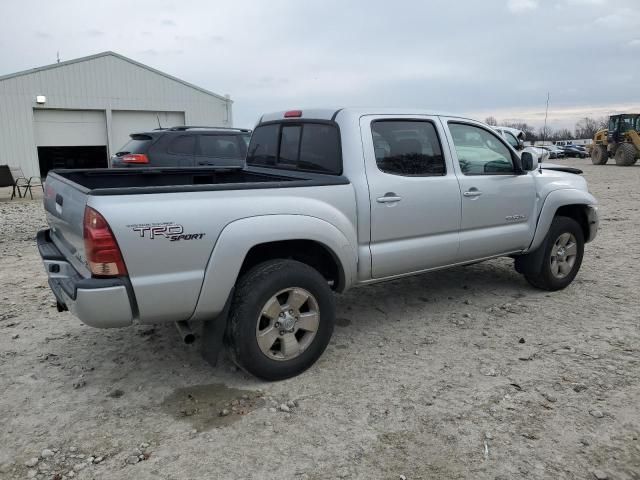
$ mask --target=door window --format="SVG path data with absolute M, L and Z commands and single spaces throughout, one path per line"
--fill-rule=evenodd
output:
M 515 174 L 515 169 L 511 152 L 506 145 L 499 140 L 497 136 L 482 128 L 467 124 L 455 123 L 449 123 L 449 127 L 457 154 L 461 170 L 464 175 L 486 175 Z
M 372 122 L 371 126 L 377 167 L 382 171 L 389 174 L 407 176 L 440 176 L 446 173 L 445 163 L 437 133 L 433 123 L 429 121 L 380 120 Z
M 237 158 L 244 157 L 244 149 L 240 147 L 237 136 L 233 135 L 200 135 L 199 142 L 200 142 L 199 155 L 208 157 L 227 158 Z
M 174 139 L 169 146 L 168 153 L 174 154 L 187 155 L 193 155 L 195 148 L 195 136 L 191 135 L 181 135 Z

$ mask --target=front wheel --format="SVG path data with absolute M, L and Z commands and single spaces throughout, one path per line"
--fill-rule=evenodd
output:
M 603 145 L 596 145 L 598 144 L 592 146 L 591 157 L 593 165 L 602 165 L 606 164 L 609 158 L 607 148 Z
M 584 251 L 584 237 L 581 227 L 574 219 L 568 217 L 556 216 L 553 221 L 549 230 L 546 241 L 541 248 L 545 249 L 542 256 L 542 264 L 536 274 L 529 274 L 525 273 L 525 277 L 529 283 L 538 288 L 551 291 L 562 289 L 566 287 L 573 281 L 579 270 L 582 262 Z
M 235 363 L 249 373 L 266 380 L 280 380 L 292 377 L 306 370 L 321 356 L 329 342 L 333 331 L 335 318 L 335 302 L 333 294 L 326 280 L 318 271 L 303 263 L 291 260 L 278 259 L 259 264 L 241 277 L 236 288 L 230 314 L 226 338 L 229 351 Z

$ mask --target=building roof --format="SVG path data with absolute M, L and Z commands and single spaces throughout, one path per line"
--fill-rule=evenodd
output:
M 204 93 L 232 103 L 230 99 L 224 96 L 212 92 L 168 74 L 148 66 L 124 56 L 112 51 L 107 51 L 70 60 L 21 71 L 1 76 L 0 81 L 31 74 L 46 70 L 62 67 L 73 64 L 88 61 L 107 56 L 111 56 L 130 63 L 138 67 L 143 68 L 156 74 L 160 75 L 189 87 L 200 91 Z

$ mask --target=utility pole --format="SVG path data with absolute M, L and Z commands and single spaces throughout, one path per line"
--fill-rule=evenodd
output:
M 547 124 L 548 110 L 550 97 L 550 93 L 548 92 L 547 96 L 546 105 L 545 116 L 543 134 L 543 145 L 544 145 L 547 133 Z

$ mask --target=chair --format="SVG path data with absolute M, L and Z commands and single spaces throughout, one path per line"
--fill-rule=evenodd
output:
M 12 187 L 12 192 L 11 201 L 15 196 L 17 191 L 20 198 L 23 198 L 19 187 L 16 181 L 13 177 L 11 170 L 8 165 L 0 165 L 0 187 Z
M 37 176 L 34 176 L 27 178 L 22 171 L 21 167 L 10 166 L 11 173 L 16 183 L 18 190 L 19 195 L 26 197 L 26 193 L 29 192 L 31 199 L 33 199 L 32 188 L 34 186 L 40 186 L 44 192 L 44 187 L 41 178 Z M 24 188 L 24 195 L 20 195 L 20 188 Z

